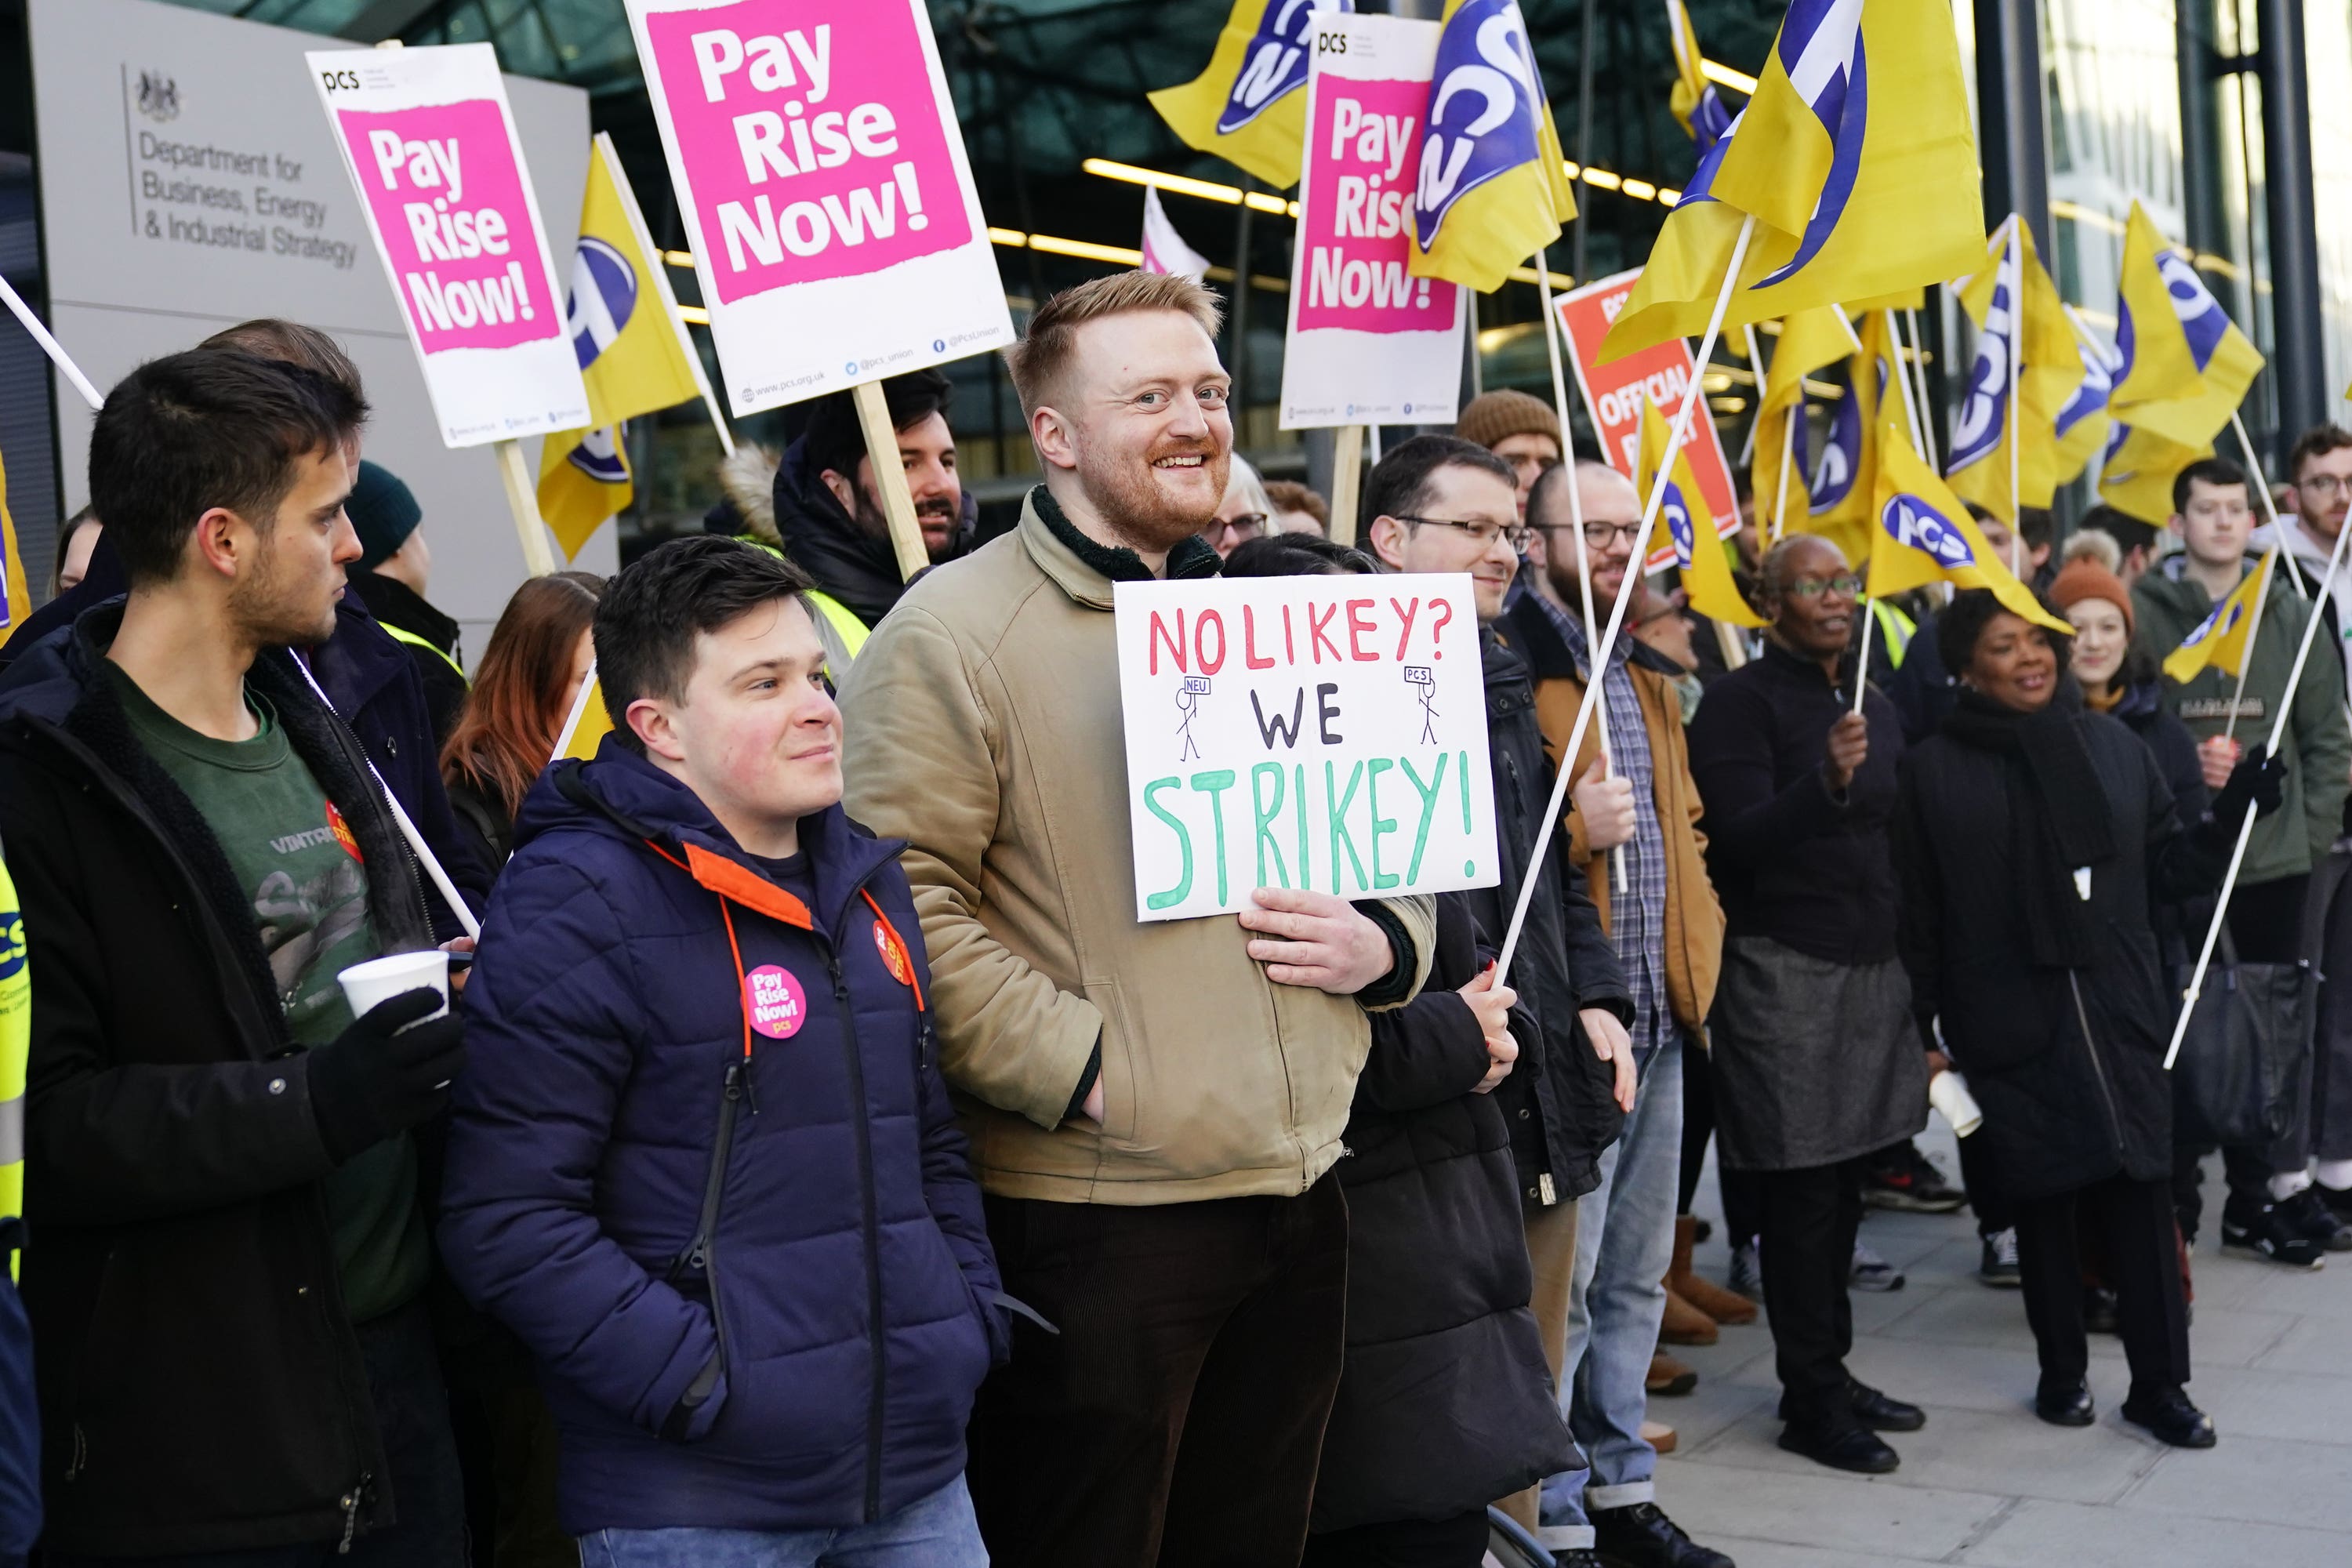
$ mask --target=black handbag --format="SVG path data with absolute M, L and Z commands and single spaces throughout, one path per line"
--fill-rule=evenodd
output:
M 2267 1146 L 2285 1133 L 2299 1105 L 2315 1026 L 2317 978 L 2310 963 L 2239 963 L 2226 931 L 2191 1015 L 2173 1071 L 2179 1139 L 2201 1146 L 2242 1147 Z

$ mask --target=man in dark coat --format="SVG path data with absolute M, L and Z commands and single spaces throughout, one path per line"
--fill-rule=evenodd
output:
M 41 1235 L 23 1277 L 39 1355 L 48 1563 L 58 1567 L 210 1552 L 283 1551 L 286 1562 L 461 1564 L 464 1552 L 456 1460 L 421 1295 L 430 1268 L 413 1129 L 434 1115 L 463 1053 L 459 1027 L 428 990 L 409 991 L 354 1019 L 337 976 L 362 961 L 432 945 L 420 880 L 353 737 L 317 697 L 284 645 L 323 639 L 355 541 L 341 512 L 350 477 L 343 454 L 364 409 L 346 390 L 305 370 L 203 349 L 150 363 L 118 384 L 97 418 L 90 447 L 92 493 L 129 575 L 130 593 L 15 661 L 0 687 L 0 836 L 21 897 L 34 990 L 27 1127 L 29 1220 Z
M 436 741 L 445 740 L 463 712 L 469 689 L 460 659 L 459 624 L 427 600 L 433 559 L 422 523 L 421 509 L 405 483 L 376 463 L 361 460 L 346 511 L 363 548 L 361 557 L 346 572 L 352 589 L 386 633 L 408 652 L 424 687 Z
M 1895 1469 L 1899 1457 L 1875 1433 L 1918 1429 L 1925 1413 L 1857 1383 L 1844 1365 L 1853 1336 L 1848 1279 L 1863 1205 L 1862 1181 L 1874 1152 L 1925 1126 L 1927 1079 L 1909 1016 L 1909 992 L 1895 947 L 1895 886 L 1888 837 L 1902 733 L 1892 702 L 1873 689 L 1854 711 L 1850 647 L 1860 624 L 1859 581 L 1832 542 L 1794 534 L 1771 548 L 1759 570 L 1759 610 L 1773 617 L 1762 656 L 1716 682 L 1691 727 L 1692 770 L 1706 810 L 1707 861 L 1727 914 L 1727 942 L 1712 1034 L 1720 1161 L 1748 1176 L 1759 1201 L 1762 1273 L 1783 1394 L 1781 1446 L 1836 1468 L 1879 1474 Z
M 1631 994 L 1570 851 L 1563 826 L 1533 872 L 1538 881 L 1508 978 L 1532 1019 L 1538 1043 L 1500 1092 L 1517 1165 L 1524 1225 L 1534 1274 L 1533 1307 L 1555 1381 L 1564 1362 L 1576 1251 L 1577 1199 L 1598 1185 L 1600 1155 L 1616 1138 L 1634 1087 L 1625 1023 L 1632 1014 Z M 1501 872 L 1499 885 L 1472 894 L 1474 914 L 1489 932 L 1507 931 L 1549 804 L 1553 780 L 1526 663 L 1496 637 L 1494 628 L 1519 565 L 1517 505 L 1510 465 L 1481 447 L 1454 437 L 1424 435 L 1398 445 L 1372 471 L 1364 494 L 1369 542 L 1381 563 L 1397 571 L 1470 573 L 1478 608 Z M 1525 1527 L 1535 1529 L 1538 1499 L 1530 1489 L 1504 1502 Z
M 615 1568 L 750 1558 L 974 1568 L 987 1561 L 962 1476 L 972 1392 L 1010 1341 L 980 1201 L 940 1075 L 926 1001 L 930 978 L 898 841 L 877 840 L 841 811 L 840 717 L 827 691 L 803 574 L 762 550 L 708 535 L 671 542 L 616 576 L 595 617 L 599 678 L 617 723 L 593 761 L 543 776 L 524 805 L 467 1000 L 479 1049 L 457 1087 L 440 1240 L 447 1268 L 469 1298 L 512 1330 L 535 1358 L 562 1435 L 559 1515 Z

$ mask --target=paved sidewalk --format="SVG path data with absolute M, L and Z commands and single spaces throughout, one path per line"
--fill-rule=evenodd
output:
M 1652 1401 L 1652 1415 L 1677 1426 L 1681 1446 L 1657 1477 L 1661 1505 L 1700 1541 L 1734 1555 L 1740 1568 L 1876 1568 L 1935 1563 L 1999 1568 L 2339 1568 L 2352 1565 L 2352 1253 L 2311 1274 L 2218 1251 L 2219 1159 L 2209 1159 L 2208 1230 L 2196 1253 L 2191 1395 L 2217 1422 L 2220 1445 L 2202 1453 L 2167 1449 L 2116 1415 L 2128 1382 L 2118 1341 L 2094 1335 L 2091 1385 L 2101 1413 L 2095 1427 L 2068 1430 L 2043 1425 L 2030 1411 L 2037 1364 L 2018 1293 L 1979 1285 L 1974 1218 L 1869 1212 L 1862 1238 L 1908 1276 L 1902 1291 L 1854 1294 L 1856 1375 L 1930 1412 L 1923 1432 L 1888 1436 L 1904 1467 L 1884 1479 L 1843 1475 L 1779 1450 L 1770 1337 L 1765 1327 L 1725 1328 L 1717 1346 L 1675 1351 L 1701 1372 L 1693 1395 Z M 1718 1231 L 1699 1251 L 1700 1271 L 1720 1281 L 1728 1262 L 1712 1165 L 1696 1203 Z M 1952 1138 L 1938 1120 L 1922 1143 L 1948 1175 L 1957 1171 Z

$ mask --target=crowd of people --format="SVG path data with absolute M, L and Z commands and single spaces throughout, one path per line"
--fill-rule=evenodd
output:
M 355 368 L 322 332 L 260 321 L 134 370 L 99 413 L 64 590 L 0 650 L 0 827 L 30 975 L 21 1318 L 0 1312 L 0 1563 L 588 1567 L 1479 1563 L 1498 1509 L 1566 1568 L 1731 1568 L 1660 1509 L 1654 1403 L 1696 1379 L 1667 1348 L 1765 1312 L 1775 1346 L 1784 1448 L 1841 1471 L 1887 1473 L 1927 1412 L 1852 1374 L 1853 1292 L 1894 1277 L 1859 1237 L 1869 1205 L 1976 1210 L 1988 1284 L 2018 1286 L 2041 1359 L 2020 1417 L 2088 1426 L 2087 1332 L 2119 1331 L 2132 1375 L 2123 1417 L 2172 1446 L 2217 1441 L 2188 1392 L 2200 1157 L 2223 1154 L 2223 1243 L 2295 1268 L 2352 1247 L 2352 1005 L 2315 984 L 2315 959 L 2346 943 L 2347 637 L 2289 677 L 2309 616 L 2343 631 L 2352 591 L 2325 567 L 2352 502 L 2352 433 L 2324 426 L 2294 447 L 2291 516 L 2255 530 L 2245 472 L 2208 458 L 2181 473 L 2168 530 L 2099 514 L 2053 561 L 2047 516 L 1980 523 L 2075 630 L 2063 637 L 1979 592 L 1881 605 L 1827 539 L 1738 537 L 1760 637 L 1721 636 L 1635 566 L 1643 499 L 1618 472 L 1567 455 L 1552 409 L 1506 392 L 1387 450 L 1364 484 L 1357 543 L 1332 540 L 1322 498 L 1236 458 L 1213 297 L 1182 277 L 1125 273 L 1046 300 L 1006 357 L 1044 474 L 1010 529 L 990 535 L 956 470 L 950 383 L 925 372 L 885 386 L 931 569 L 900 582 L 868 451 L 846 396 L 819 404 L 788 450 L 731 458 L 706 532 L 658 544 L 610 578 L 566 571 L 521 586 L 467 676 L 414 496 L 362 454 L 368 405 Z M 1237 918 L 1135 921 L 1112 596 L 1119 581 L 1383 572 L 1467 574 L 1478 617 L 1501 879 L 1433 899 L 1261 888 Z M 2182 984 L 2249 812 L 2225 953 L 2302 1077 L 2276 1125 L 2217 1113 L 2163 1070 Z M 2156 666 L 2277 546 L 2245 678 L 2164 679 Z M 1913 1145 L 1944 1072 L 1982 1106 L 1956 1189 Z M 368 959 L 443 950 L 449 980 L 355 1009 L 338 977 Z M 1712 1138 L 1735 1269 L 1727 1285 L 1692 1270 L 1693 1202 Z M 549 762 L 592 674 L 614 725 L 591 761 Z M 1528 911 L 1507 984 L 1492 965 L 1521 900 Z M 1574 755 L 1564 749 L 1593 682 L 1598 712 Z

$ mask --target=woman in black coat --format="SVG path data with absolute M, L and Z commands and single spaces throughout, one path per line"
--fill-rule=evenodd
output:
M 1530 1302 L 1532 1281 L 1507 1128 L 1492 1089 L 1517 1054 L 1490 991 L 1466 896 L 1437 896 L 1436 952 L 1427 988 L 1407 1007 L 1373 1016 L 1371 1050 L 1357 1087 L 1339 1173 L 1350 1209 L 1345 1364 L 1326 1433 L 1304 1566 L 1475 1568 L 1486 1551 L 1486 1505 L 1566 1468 L 1575 1452 L 1558 1409 Z
M 1963 684 L 1958 704 L 1937 731 L 1903 758 L 1894 847 L 1903 899 L 1899 940 L 1932 1069 L 1940 1042 L 1981 1102 L 1990 1162 L 2017 1215 L 2023 1292 L 2042 1364 L 2036 1412 L 2057 1426 L 2092 1423 L 2076 1228 L 2078 1207 L 2113 1258 L 2119 1322 L 2133 1378 L 2123 1415 L 2178 1447 L 2210 1447 L 2213 1426 L 2188 1399 L 2188 1332 L 2168 1185 L 2171 1169 L 2171 1096 L 2162 1064 L 2171 1018 L 2151 922 L 2152 906 L 2214 887 L 2233 837 L 2214 821 L 2238 822 L 2249 799 L 2276 808 L 2280 771 L 2252 752 L 2210 813 L 2185 834 L 2149 749 L 2119 722 L 2083 710 L 2059 641 L 1979 590 L 1960 595 L 1938 620 L 1940 650 Z

